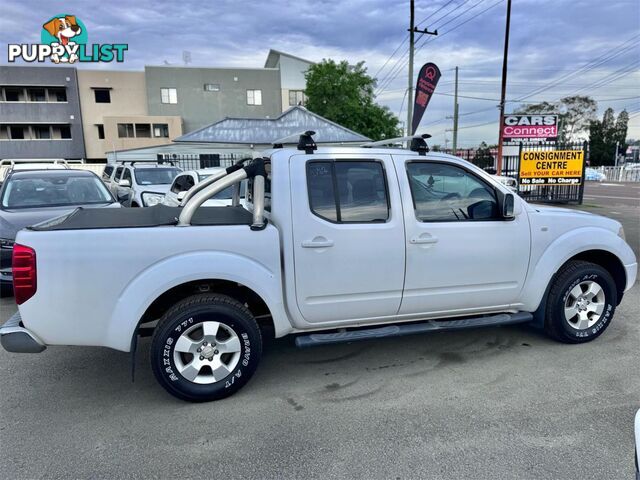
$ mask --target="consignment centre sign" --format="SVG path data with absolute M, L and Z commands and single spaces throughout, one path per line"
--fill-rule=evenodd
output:
M 520 160 L 520 183 L 524 185 L 579 185 L 581 182 L 584 163 L 584 151 L 580 150 L 548 150 L 544 151 L 522 150 Z

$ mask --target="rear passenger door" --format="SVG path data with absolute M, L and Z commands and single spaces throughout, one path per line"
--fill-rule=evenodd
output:
M 109 188 L 114 196 L 115 197 L 117 197 L 117 190 L 118 184 L 123 172 L 124 168 L 123 166 L 118 166 L 115 170 L 111 181 L 109 185 Z
M 133 183 L 132 172 L 129 167 L 125 167 L 122 173 L 122 175 L 118 182 L 118 185 L 116 185 L 116 197 L 119 202 L 127 206 L 131 206 L 131 202 L 133 195 Z M 120 186 L 119 182 L 123 180 L 129 180 L 129 186 Z
M 404 232 L 401 205 L 397 182 L 390 158 L 340 158 L 332 157 L 311 159 L 303 154 L 290 159 L 296 296 L 299 309 L 305 320 L 310 323 L 338 322 L 342 320 L 368 319 L 396 315 L 400 304 L 404 279 Z

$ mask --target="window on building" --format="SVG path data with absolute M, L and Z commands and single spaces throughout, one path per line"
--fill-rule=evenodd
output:
M 216 92 L 220 91 L 220 86 L 219 84 L 215 84 L 207 83 L 208 84 L 204 84 L 204 90 L 208 92 Z
M 290 90 L 289 93 L 289 106 L 304 105 L 306 102 L 306 97 L 303 90 Z
M 169 131 L 168 124 L 153 124 L 153 136 L 159 138 L 168 138 L 169 136 Z
M 61 125 L 60 127 L 59 125 L 60 134 L 60 138 L 65 139 L 70 139 L 72 138 L 71 134 L 71 130 L 69 125 Z
M 110 89 L 102 89 L 96 88 L 94 90 L 95 102 L 98 103 L 111 103 L 110 93 Z
M 48 89 L 49 97 L 49 102 L 67 102 L 66 88 L 62 88 L 54 87 Z
M 98 139 L 105 139 L 104 126 L 103 124 L 96 124 Z
M 22 140 L 28 138 L 28 132 L 24 125 L 12 125 L 10 127 L 9 125 L 9 130 L 11 139 L 16 140 Z
M 406 167 L 414 204 L 415 213 L 418 220 L 424 222 L 437 222 L 489 220 L 498 218 L 498 207 L 495 191 L 476 176 L 457 166 L 440 163 L 424 162 L 416 161 L 408 163 Z
M 177 98 L 177 89 L 175 88 L 161 88 L 161 103 L 166 104 L 176 104 L 178 103 Z
M 51 130 L 49 125 L 33 125 L 32 128 L 33 138 L 36 139 L 51 139 Z
M 24 101 L 24 89 L 20 87 L 5 87 L 4 89 L 5 101 L 10 102 L 15 102 Z
M 28 88 L 27 91 L 28 101 L 33 102 L 45 102 L 46 100 L 46 92 L 45 88 Z
M 151 136 L 151 128 L 150 124 L 135 124 L 135 136 L 138 138 L 150 138 Z
M 262 91 L 260 90 L 247 90 L 247 104 L 250 105 L 262 105 Z
M 338 223 L 365 222 L 385 222 L 389 217 L 389 209 L 386 180 L 384 170 L 381 163 L 377 161 L 362 160 L 364 161 L 315 161 L 307 163 L 307 184 L 311 211 L 318 216 L 329 221 Z
M 120 123 L 118 124 L 117 125 L 118 133 L 118 137 L 121 138 L 132 138 L 135 136 L 134 133 L 134 128 L 133 124 L 127 123 Z
M 0 140 L 8 140 L 9 138 L 9 134 L 8 127 L 5 125 L 0 125 Z

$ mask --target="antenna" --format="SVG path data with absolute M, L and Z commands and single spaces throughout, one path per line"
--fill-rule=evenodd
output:
M 191 63 L 192 59 L 191 56 L 191 52 L 186 50 L 182 52 L 182 58 L 185 66 L 186 66 Z

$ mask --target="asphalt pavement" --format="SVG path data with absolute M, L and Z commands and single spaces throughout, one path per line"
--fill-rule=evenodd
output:
M 633 478 L 633 417 L 640 404 L 640 288 L 637 283 L 624 299 L 607 331 L 596 341 L 575 347 L 556 343 L 530 327 L 517 326 L 435 334 L 297 350 L 291 337 L 267 343 L 261 366 L 251 382 L 232 398 L 205 404 L 187 404 L 170 397 L 156 384 L 147 361 L 149 342 L 143 341 L 138 355 L 135 384 L 130 381 L 130 355 L 101 348 L 51 347 L 39 355 L 17 355 L 0 351 L 0 478 L 172 478 L 370 478 L 574 479 Z M 628 240 L 638 256 L 640 247 L 640 185 L 588 184 L 582 209 L 615 218 L 623 223 Z M 11 298 L 0 300 L 0 321 L 7 319 L 16 309 Z

